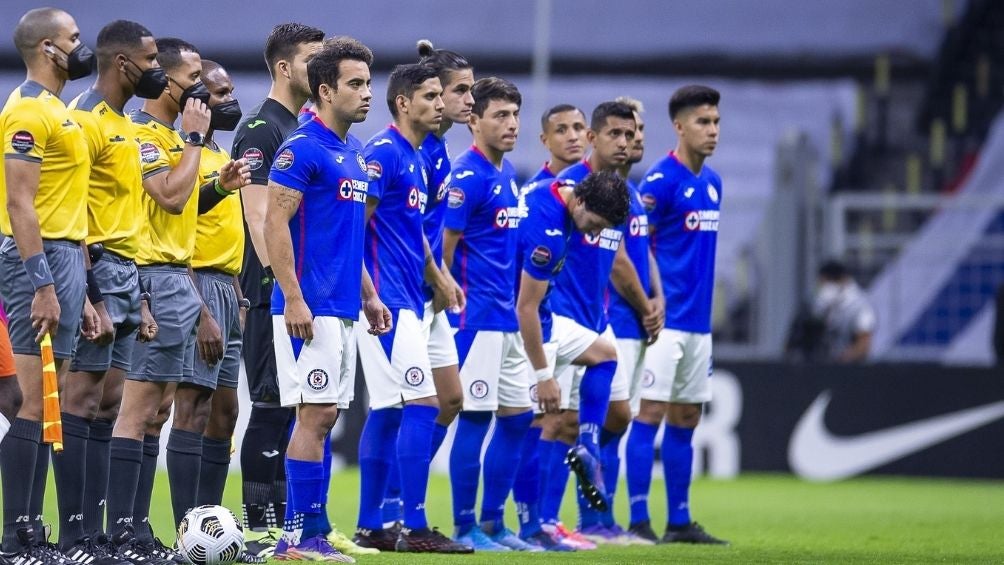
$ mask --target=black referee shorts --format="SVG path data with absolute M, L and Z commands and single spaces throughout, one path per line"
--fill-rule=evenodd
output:
M 262 403 L 279 405 L 279 389 L 277 381 L 277 373 L 273 341 L 272 316 L 268 305 L 250 308 L 246 315 L 243 339 L 243 354 L 249 387 L 250 398 L 253 403 Z

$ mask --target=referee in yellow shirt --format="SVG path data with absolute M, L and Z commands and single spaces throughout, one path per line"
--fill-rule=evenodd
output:
M 81 129 L 59 96 L 66 82 L 89 75 L 93 53 L 79 41 L 80 32 L 72 16 L 59 9 L 41 8 L 26 12 L 14 30 L 14 42 L 27 68 L 27 80 L 11 93 L 0 113 L 0 132 L 4 156 L 0 181 L 0 231 L 4 235 L 0 248 L 0 294 L 9 317 L 9 330 L 23 404 L 0 448 L 0 472 L 3 500 L 3 551 L 26 554 L 52 550 L 36 545 L 34 528 L 40 530 L 42 497 L 48 465 L 48 446 L 42 445 L 42 366 L 38 342 L 46 332 L 52 335 L 53 352 L 61 372 L 68 366 L 60 362 L 70 357 L 78 336 L 85 299 L 85 268 L 81 241 L 87 236 L 87 211 L 88 153 Z

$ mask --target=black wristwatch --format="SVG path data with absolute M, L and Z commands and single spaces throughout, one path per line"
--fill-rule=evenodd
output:
M 251 303 L 250 305 L 250 300 L 247 298 L 242 298 L 239 302 L 239 307 L 242 308 L 246 309 L 250 309 Z
M 205 141 L 203 134 L 196 132 L 188 132 L 184 139 L 185 143 L 191 145 L 200 147 L 204 145 Z
M 150 293 L 148 292 L 141 292 L 140 295 L 140 299 L 141 301 L 145 300 L 148 304 L 148 307 L 152 305 L 152 297 Z

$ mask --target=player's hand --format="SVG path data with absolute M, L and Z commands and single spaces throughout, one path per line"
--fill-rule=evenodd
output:
M 307 341 L 313 339 L 312 314 L 305 301 L 301 298 L 291 300 L 287 298 L 284 314 L 286 328 L 288 335 Z
M 246 322 L 247 309 L 239 306 L 239 320 L 240 328 L 243 335 Z
M 448 308 L 455 310 L 457 306 L 456 301 L 456 297 L 452 287 L 445 277 L 440 277 L 438 281 L 433 286 L 433 308 L 436 313 Z
M 32 301 L 30 315 L 32 326 L 37 332 L 35 342 L 39 344 L 46 333 L 55 338 L 58 329 L 61 310 L 55 291 L 54 285 L 47 285 L 36 290 Z
M 236 191 L 250 183 L 250 167 L 243 158 L 236 160 L 232 160 L 225 164 L 219 171 L 219 179 L 221 187 L 228 192 Z
M 442 271 L 444 278 L 446 278 L 452 290 L 451 291 L 456 301 L 456 305 L 452 312 L 454 313 L 458 313 L 464 310 L 466 306 L 466 295 L 463 289 L 455 280 L 449 270 L 444 268 Z
M 224 348 L 222 334 L 219 326 L 208 309 L 209 308 L 203 307 L 201 313 L 200 320 L 197 331 L 197 348 L 199 356 L 207 365 L 212 366 L 223 358 Z
M 643 325 L 648 335 L 647 344 L 650 345 L 656 341 L 665 324 L 665 303 L 663 298 L 651 298 L 649 301 L 649 312 L 643 319 Z
M 379 336 L 389 333 L 393 328 L 393 321 L 391 313 L 387 307 L 377 297 L 363 302 L 363 311 L 369 324 L 368 333 L 375 336 Z
M 115 327 L 108 313 L 104 302 L 100 302 L 96 305 L 92 305 L 98 319 L 97 334 L 91 341 L 102 346 L 111 344 L 114 340 L 115 334 Z
M 554 377 L 538 382 L 537 389 L 538 402 L 542 411 L 551 414 L 560 412 L 560 407 L 561 395 L 560 386 Z
M 211 112 L 208 106 L 200 100 L 193 98 L 189 98 L 185 106 L 182 110 L 181 121 L 181 129 L 185 132 L 196 132 L 204 135 L 208 132 L 210 121 Z
M 99 327 L 100 323 L 99 317 L 89 299 L 85 299 L 84 307 L 82 313 L 80 333 L 83 338 L 89 341 L 95 341 L 100 331 Z
M 140 315 L 141 319 L 137 337 L 138 341 L 143 342 L 149 342 L 156 338 L 159 331 L 159 327 L 150 310 L 149 305 L 146 300 L 140 300 Z

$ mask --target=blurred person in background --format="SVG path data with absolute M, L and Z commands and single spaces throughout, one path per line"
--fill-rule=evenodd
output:
M 844 363 L 855 363 L 865 361 L 870 351 L 872 337 L 877 322 L 874 308 L 868 301 L 863 290 L 852 277 L 844 264 L 838 261 L 830 260 L 823 264 L 818 271 L 817 285 L 812 307 L 812 317 L 822 324 L 822 344 L 827 360 Z

